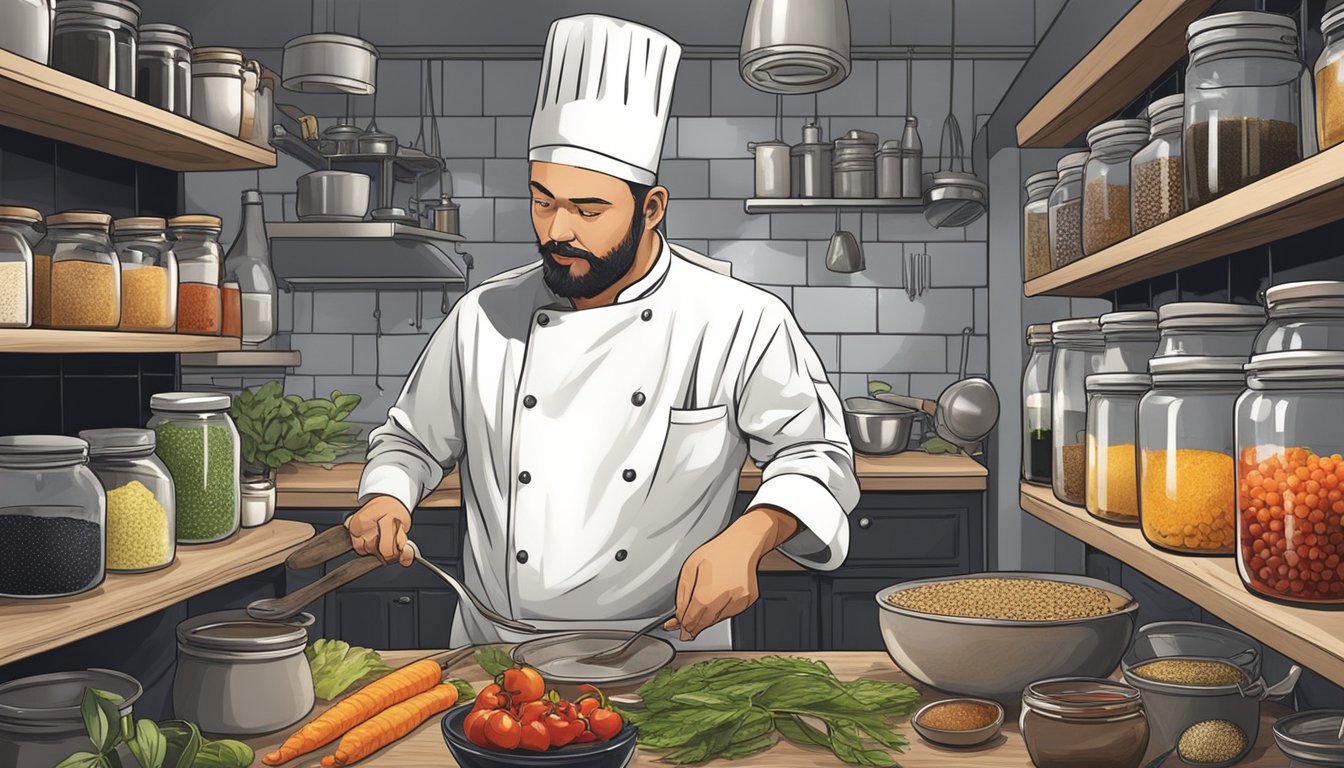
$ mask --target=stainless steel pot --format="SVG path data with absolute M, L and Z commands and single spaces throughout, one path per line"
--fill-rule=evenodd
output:
M 877 395 L 878 399 L 899 405 L 920 410 L 933 417 L 938 436 L 954 444 L 969 454 L 974 452 L 982 440 L 992 431 L 998 420 L 1000 405 L 996 390 L 988 380 L 980 377 L 962 378 L 946 388 L 935 401 L 887 393 Z
M 315 700 L 310 666 L 304 653 L 308 638 L 307 629 L 314 621 L 313 615 L 303 613 L 283 623 L 253 620 L 241 609 L 199 615 L 177 625 L 178 662 L 173 687 L 173 707 L 176 717 L 194 722 L 206 733 L 244 736 L 272 732 L 289 726 L 302 719 L 311 710 Z
M 791 147 L 782 141 L 775 140 L 764 142 L 748 142 L 748 151 L 755 155 L 755 196 L 759 198 L 787 198 L 790 194 L 790 157 Z
M 0 48 L 44 65 L 49 65 L 52 29 L 55 11 L 53 0 L 0 0 L 0 17 L 6 22 L 0 25 Z
M 319 151 L 326 156 L 357 154 L 359 150 L 359 141 L 363 134 L 362 130 L 354 125 L 344 123 L 331 126 L 323 131 L 322 139 L 319 145 Z
M 914 423 L 919 414 L 913 410 L 866 397 L 851 397 L 844 401 L 844 416 L 847 433 L 856 452 L 869 455 L 890 455 L 906 451 Z
M 299 177 L 297 184 L 298 191 L 296 204 L 298 217 L 302 220 L 350 221 L 361 221 L 369 210 L 369 195 L 371 179 L 368 175 L 344 171 L 323 170 L 309 173 Z
M 130 676 L 112 670 L 91 669 L 40 675 L 18 679 L 0 685 L 0 766 L 54 766 L 77 751 L 88 751 L 90 747 L 80 708 L 85 687 L 103 690 L 121 697 L 120 711 L 123 717 L 132 714 L 134 705 L 143 693 L 142 685 Z
M 338 93 L 354 95 L 372 95 L 375 91 L 378 52 L 375 46 L 361 38 L 337 34 L 311 34 L 295 38 L 286 43 L 283 56 L 282 86 L 293 91 L 315 93 Z
M 740 48 L 739 69 L 744 81 L 762 91 L 791 94 L 817 92 L 841 83 L 850 73 L 850 30 L 847 0 L 752 0 L 748 10 Z
M 371 121 L 370 125 L 360 136 L 358 140 L 358 150 L 360 154 L 392 156 L 396 154 L 399 144 L 396 136 L 378 129 L 375 123 Z

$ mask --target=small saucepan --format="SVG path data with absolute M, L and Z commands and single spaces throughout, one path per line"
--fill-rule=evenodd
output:
M 369 175 L 344 171 L 322 170 L 306 174 L 298 178 L 296 208 L 299 219 L 303 221 L 362 221 L 369 210 L 371 180 Z
M 932 416 L 938 436 L 959 447 L 968 454 L 974 453 L 980 443 L 996 426 L 1000 410 L 1000 405 L 996 390 L 988 380 L 980 377 L 962 378 L 946 388 L 935 401 L 888 393 L 876 394 L 877 399 L 897 405 L 916 409 Z
M 915 419 L 919 418 L 919 412 L 907 407 L 868 397 L 851 397 L 844 401 L 844 416 L 846 429 L 855 451 L 869 455 L 894 455 L 907 449 Z

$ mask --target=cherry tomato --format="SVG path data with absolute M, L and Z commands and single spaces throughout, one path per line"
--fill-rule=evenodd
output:
M 590 717 L 592 713 L 599 709 L 601 702 L 595 698 L 587 698 L 578 702 L 578 710 L 580 715 L 585 718 Z
M 522 725 L 520 744 L 523 749 L 540 752 L 546 751 L 550 746 L 550 735 L 545 725 L 538 721 L 533 721 Z
M 597 736 L 590 730 L 585 729 L 573 742 L 578 744 L 591 743 L 597 741 Z
M 571 743 L 586 729 L 582 722 L 567 719 L 558 714 L 550 714 L 541 720 L 549 735 L 549 742 L 552 747 L 562 747 Z
M 487 709 L 477 709 L 470 712 L 463 722 L 464 733 L 468 740 L 478 746 L 489 746 L 484 736 L 484 721 L 490 713 L 496 711 Z
M 504 705 L 504 699 L 503 692 L 500 686 L 495 684 L 490 684 L 485 687 L 477 694 L 473 710 L 492 709 L 497 709 Z
M 525 704 L 521 707 L 519 718 L 523 725 L 538 721 L 551 712 L 551 705 L 543 701 L 533 701 Z
M 588 716 L 589 729 L 602 741 L 606 741 L 612 738 L 621 730 L 623 723 L 621 716 L 613 710 L 607 709 L 597 709 Z
M 506 750 L 512 750 L 517 749 L 521 741 L 522 729 L 519 721 L 510 714 L 501 710 L 494 710 L 495 714 L 484 721 L 484 734 L 489 747 Z
M 539 701 L 545 694 L 545 682 L 538 671 L 529 667 L 522 667 L 506 670 L 503 674 L 503 689 L 517 701 L 526 702 Z

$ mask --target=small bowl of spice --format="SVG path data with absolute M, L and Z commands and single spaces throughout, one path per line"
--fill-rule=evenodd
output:
M 1183 732 L 1177 744 L 1177 756 L 1184 764 L 1204 768 L 1224 768 L 1237 764 L 1249 751 L 1252 745 L 1243 730 L 1235 723 L 1225 720 L 1207 720 L 1192 725 Z
M 929 742 L 943 746 L 960 747 L 972 747 L 981 745 L 996 737 L 1000 732 L 1004 717 L 1004 709 L 1000 704 L 988 700 L 973 698 L 955 698 L 933 702 L 921 708 L 910 721 L 917 733 Z

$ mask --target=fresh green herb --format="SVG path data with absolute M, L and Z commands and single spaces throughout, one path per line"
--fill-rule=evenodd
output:
M 951 443 L 939 437 L 934 437 L 921 443 L 921 449 L 925 452 L 932 455 L 951 454 L 959 453 L 959 449 Z
M 366 444 L 358 439 L 358 426 L 345 420 L 361 402 L 361 396 L 334 390 L 329 398 L 306 399 L 294 394 L 284 395 L 281 381 L 272 381 L 258 388 L 243 390 L 235 400 L 232 415 L 240 434 L 242 457 L 248 474 L 273 477 L 275 471 L 291 462 L 329 464 L 340 457 L 363 448 Z
M 123 768 L 116 749 L 124 740 L 140 768 L 249 768 L 255 759 L 254 751 L 244 743 L 234 740 L 207 741 L 202 738 L 198 727 L 190 722 L 175 720 L 157 724 L 147 718 L 131 722 L 131 716 L 122 717 L 119 709 L 123 699 L 115 694 L 86 687 L 81 702 L 81 712 L 87 733 L 97 752 L 78 751 L 61 761 L 56 768 Z
M 489 675 L 493 677 L 508 669 L 514 668 L 518 665 L 501 646 L 483 646 L 475 651 L 474 655 L 476 663 Z
M 469 682 L 458 678 L 451 678 L 444 683 L 452 685 L 458 690 L 458 701 L 463 702 L 473 700 L 476 695 L 474 688 Z
M 392 668 L 385 664 L 378 653 L 370 649 L 352 646 L 341 640 L 318 639 L 304 651 L 311 666 L 315 695 L 325 701 L 334 700 L 356 683 L 374 675 L 390 672 Z
M 889 384 L 883 381 L 875 381 L 869 381 L 868 387 L 869 395 L 874 396 L 878 394 L 891 392 L 892 388 Z
M 673 764 L 693 764 L 715 759 L 737 759 L 769 749 L 780 737 L 799 745 L 826 748 L 846 763 L 867 766 L 898 766 L 889 752 L 902 752 L 909 742 L 892 728 L 892 719 L 909 715 L 917 708 L 918 692 L 905 684 L 867 679 L 848 682 L 839 681 L 825 664 L 801 658 L 773 656 L 757 659 L 715 659 L 672 670 L 667 668 L 637 691 L 644 701 L 644 709 L 620 711 L 638 730 L 639 745 Z

